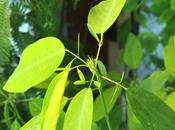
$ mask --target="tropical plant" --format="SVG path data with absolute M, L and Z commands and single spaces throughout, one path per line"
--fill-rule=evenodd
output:
M 162 70 L 154 72 L 148 77 L 140 82 L 135 79 L 136 75 L 132 75 L 126 83 L 124 72 L 120 77 L 118 81 L 110 77 L 103 62 L 99 60 L 99 56 L 101 48 L 104 44 L 104 37 L 105 33 L 112 25 L 118 17 L 126 2 L 126 0 L 104 0 L 91 8 L 88 15 L 87 26 L 89 31 L 97 42 L 98 48 L 95 58 L 89 57 L 85 59 L 80 57 L 80 37 L 78 34 L 78 41 L 77 54 L 65 48 L 63 43 L 58 39 L 54 37 L 46 37 L 36 41 L 25 48 L 21 56 L 19 64 L 7 81 L 3 88 L 5 91 L 0 91 L 3 96 L 8 100 L 3 101 L 4 107 L 4 116 L 7 126 L 12 130 L 49 130 L 118 130 L 122 122 L 126 122 L 126 119 L 122 120 L 122 116 L 125 117 L 127 112 L 128 129 L 133 130 L 174 130 L 175 128 L 174 122 L 175 118 L 174 105 L 174 97 L 175 93 L 170 90 L 175 89 L 168 87 L 163 87 L 168 80 L 174 81 L 175 75 L 175 61 L 174 57 L 175 53 L 175 36 L 172 36 L 169 40 L 168 44 L 163 48 L 163 55 L 164 65 Z M 141 39 L 144 41 L 145 35 L 151 39 L 155 39 L 146 33 L 141 35 L 140 35 L 140 40 L 134 33 L 129 33 L 127 38 L 123 56 L 123 61 L 128 67 L 130 72 L 134 73 L 139 66 L 144 55 L 142 48 Z M 29 101 L 29 107 L 32 117 L 26 124 L 21 117 L 15 105 L 14 106 L 15 99 L 11 98 L 14 93 L 25 93 L 35 88 L 40 88 L 46 85 L 46 92 L 43 98 L 39 97 L 30 99 L 26 99 L 17 102 Z M 73 58 L 64 66 L 62 64 L 66 54 L 72 55 Z M 69 97 L 68 91 L 73 89 L 75 89 L 75 93 L 73 97 Z M 74 76 L 72 72 L 77 74 L 79 78 L 73 81 L 69 80 Z M 91 74 L 89 78 L 83 69 L 88 69 Z M 11 118 L 12 112 L 15 113 L 15 119 L 11 124 Z M 123 104 L 122 100 L 126 99 L 127 104 Z M 133 8 L 125 8 L 125 10 L 129 10 Z M 167 92 L 172 92 L 169 96 Z M 149 52 L 152 51 L 148 47 Z M 116 102 L 119 102 L 116 107 Z M 6 90 L 9 94 L 5 93 Z

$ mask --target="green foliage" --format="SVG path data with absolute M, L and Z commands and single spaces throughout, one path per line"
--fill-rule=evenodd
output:
M 80 35 L 78 35 L 78 45 L 77 54 L 70 50 L 66 49 L 61 41 L 53 37 L 40 38 L 50 35 L 58 35 L 56 29 L 59 25 L 55 13 L 59 8 L 56 0 L 49 1 L 45 0 L 25 0 L 15 2 L 13 1 L 11 5 L 12 13 L 11 21 L 12 27 L 12 36 L 17 43 L 12 45 L 16 51 L 13 55 L 15 57 L 22 50 L 19 43 L 27 45 L 31 41 L 41 38 L 41 39 L 28 46 L 21 55 L 20 62 L 16 67 L 17 61 L 13 61 L 5 67 L 0 68 L 0 73 L 7 75 L 11 73 L 12 67 L 16 68 L 7 81 L 4 75 L 0 75 L 3 79 L 2 86 L 6 82 L 4 88 L 7 92 L 0 89 L 0 112 L 3 112 L 0 117 L 0 128 L 4 130 L 8 129 L 13 130 L 118 130 L 122 129 L 139 130 L 175 130 L 174 122 L 175 118 L 174 105 L 174 87 L 174 82 L 175 70 L 174 51 L 175 49 L 174 24 L 172 19 L 175 18 L 174 12 L 173 1 L 165 0 L 146 1 L 130 0 L 125 4 L 126 0 L 105 0 L 92 7 L 88 15 L 87 26 L 90 32 L 96 40 L 98 48 L 95 58 L 90 57 L 86 59 L 80 58 Z M 104 64 L 99 59 L 101 48 L 108 38 L 104 36 L 105 32 L 109 29 L 116 20 L 121 12 L 122 8 L 124 12 L 117 25 L 119 48 L 119 55 L 121 55 L 120 68 L 116 68 L 124 73 L 108 72 Z M 160 32 L 151 30 L 148 16 L 156 17 L 157 23 L 164 24 Z M 0 0 L 0 16 L 7 16 L 7 3 Z M 32 28 L 25 33 L 20 32 L 20 27 L 26 23 Z M 69 29 L 73 26 L 69 22 L 68 27 L 59 26 L 69 35 Z M 63 1 L 63 7 L 69 7 L 70 1 Z M 169 44 L 164 47 L 165 41 L 171 36 Z M 1 29 L 9 32 L 9 26 L 1 25 L 5 28 Z M 8 40 L 9 36 L 0 37 L 0 43 L 4 39 Z M 66 11 L 61 13 L 62 17 L 70 13 Z M 160 56 L 161 46 L 163 49 L 163 55 L 164 59 Z M 75 5 L 80 4 L 75 1 Z M 143 80 L 142 77 L 148 77 Z M 16 92 L 21 93 L 23 94 L 16 94 Z M 68 35 L 65 39 L 69 39 Z M 141 62 L 143 66 L 139 66 Z M 13 94 L 8 92 L 14 92 Z M 164 61 L 165 67 L 163 65 Z
M 93 101 L 92 92 L 90 88 L 86 89 L 84 89 L 79 92 L 72 100 L 69 106 L 65 116 L 64 125 L 63 130 L 90 130 L 92 125 L 93 106 Z
M 160 99 L 156 96 L 149 92 L 141 88 L 137 88 L 135 87 L 127 90 L 127 97 L 128 101 L 131 106 L 133 112 L 136 116 L 139 121 L 141 122 L 145 129 L 150 130 L 160 130 L 175 129 L 175 127 L 173 123 L 175 119 L 175 112 L 171 109 Z
M 5 65 L 9 63 L 10 51 L 10 42 L 9 38 L 10 34 L 10 14 L 8 8 L 8 0 L 0 0 L 0 58 L 1 56 L 0 61 L 0 66 Z
M 142 49 L 141 44 L 137 37 L 133 34 L 129 34 L 127 42 L 125 49 L 124 56 L 124 62 L 132 69 L 136 69 L 139 65 L 141 61 L 143 53 L 142 54 Z
M 94 29 L 90 32 L 94 32 L 96 34 L 103 34 L 108 28 L 109 30 L 109 28 L 115 21 L 119 15 L 126 1 L 127 0 L 105 0 L 101 2 L 97 5 L 92 8 L 91 9 L 88 15 L 88 25 L 92 28 L 90 29 Z
M 121 93 L 121 89 L 120 87 L 116 88 L 114 87 L 112 87 L 104 91 L 103 96 L 104 94 L 104 100 L 106 101 L 104 101 L 107 108 L 107 112 L 109 113 L 113 107 L 114 105 Z M 104 117 L 105 116 L 105 112 L 102 101 L 101 96 L 99 96 L 95 99 L 94 106 L 93 115 L 93 119 L 94 121 L 98 121 Z M 116 92 L 115 93 L 115 88 L 118 91 Z
M 171 9 L 174 10 L 175 10 L 175 0 L 170 0 L 171 2 Z
M 166 103 L 175 111 L 175 99 L 174 101 L 175 97 L 175 92 L 171 92 L 173 93 L 170 93 L 166 99 Z
M 175 50 L 174 52 L 175 48 L 175 37 L 171 37 L 168 44 L 164 49 L 163 54 L 164 54 L 164 58 L 165 66 L 168 72 L 174 76 L 175 76 L 175 59 L 174 58 L 175 54 Z
M 12 122 L 10 130 L 19 130 L 21 126 L 17 119 L 16 119 Z
M 61 63 L 65 54 L 65 49 L 62 43 L 57 39 L 52 37 L 48 37 L 40 40 L 32 44 L 26 48 L 21 57 L 20 63 L 11 76 L 4 87 L 4 90 L 11 92 L 24 92 L 28 90 L 30 88 L 47 79 L 56 69 Z M 20 87 L 19 85 L 20 83 Z
M 32 99 L 29 103 L 29 109 L 32 116 L 36 116 L 37 115 L 41 112 L 41 108 L 43 100 L 42 98 L 36 98 Z
M 149 91 L 160 97 L 162 97 L 166 95 L 165 91 L 164 93 L 162 89 L 164 88 L 163 87 L 163 86 L 168 79 L 169 77 L 169 73 L 166 71 L 159 71 L 152 73 L 151 76 L 150 76 L 141 82 L 140 87 L 144 88 L 144 89 Z M 162 90 L 162 93 L 159 92 L 161 92 Z

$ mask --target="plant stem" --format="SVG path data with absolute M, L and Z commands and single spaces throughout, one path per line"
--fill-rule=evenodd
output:
M 101 76 L 102 78 L 110 82 L 115 84 L 116 85 L 121 87 L 125 90 L 126 90 L 128 89 L 119 83 L 115 81 L 104 76 Z
M 24 123 L 24 121 L 20 115 L 16 107 L 12 101 L 11 98 L 10 94 L 8 100 L 16 115 L 19 120 L 23 125 Z
M 85 64 L 87 64 L 86 61 L 85 61 L 77 55 L 74 53 L 66 49 L 66 51 L 78 59 Z
M 101 99 L 105 112 L 105 119 L 109 130 L 113 130 L 112 129 L 109 118 L 107 109 L 106 104 L 104 97 L 103 92 L 100 86 L 99 90 Z
M 97 56 L 96 54 L 95 63 L 95 69 L 97 66 L 97 64 L 100 52 L 101 48 L 103 44 L 103 34 L 101 34 L 101 39 L 98 45 Z M 90 82 L 89 87 L 90 88 L 94 79 L 94 78 L 96 74 L 94 72 Z

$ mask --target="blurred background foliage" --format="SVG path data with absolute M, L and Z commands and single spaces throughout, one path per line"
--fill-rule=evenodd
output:
M 80 32 L 81 50 L 81 57 L 88 58 L 84 56 L 87 55 L 93 56 L 96 54 L 97 44 L 88 31 L 86 26 L 87 20 L 87 16 L 89 9 L 100 1 L 96 0 L 48 0 L 0 0 L 0 114 L 0 129 L 5 130 L 13 129 L 13 124 L 18 128 L 32 116 L 29 110 L 28 102 L 33 101 L 33 98 L 42 98 L 46 89 L 33 89 L 24 94 L 14 94 L 12 93 L 8 94 L 2 90 L 4 84 L 17 65 L 21 54 L 25 47 L 39 39 L 48 36 L 55 36 L 62 40 L 66 47 L 67 48 L 75 52 L 77 47 L 77 36 Z M 125 72 L 124 82 L 126 86 L 136 84 L 146 78 L 153 72 L 164 68 L 162 50 L 167 43 L 169 38 L 175 34 L 175 26 L 174 22 L 175 16 L 175 3 L 171 0 L 128 0 L 120 16 L 112 27 L 107 32 L 105 35 L 105 43 L 100 54 L 100 58 L 104 63 L 109 71 L 108 76 L 113 79 L 119 81 L 122 72 Z M 125 64 L 126 47 L 132 48 L 137 46 L 137 41 L 141 46 L 141 53 L 143 53 L 141 59 L 138 59 L 139 64 L 134 67 Z M 110 115 L 111 121 L 115 118 L 119 122 L 112 122 L 115 130 L 120 128 L 126 130 L 127 128 L 126 117 L 122 117 L 121 112 L 121 107 L 117 107 L 117 110 L 113 110 Z M 73 96 L 79 89 L 72 84 L 72 87 L 66 91 L 66 95 L 69 97 Z M 170 77 L 166 84 L 168 86 L 167 93 L 171 92 L 175 83 Z M 106 130 L 106 125 L 103 118 L 99 124 L 102 130 Z M 135 41 L 136 45 L 127 46 L 127 43 Z M 65 59 L 64 64 L 71 58 L 68 54 Z M 137 60 L 137 56 L 131 55 L 132 60 Z M 71 82 L 78 77 L 73 73 L 75 78 L 69 80 Z M 47 87 L 47 82 L 39 85 Z M 119 113 L 117 117 L 114 117 L 112 113 Z M 84 71 L 88 78 L 88 72 Z M 120 102 L 124 102 L 122 96 Z M 34 107 L 37 107 L 34 100 Z M 135 127 L 130 124 L 130 128 Z M 104 86 L 110 84 L 104 83 Z M 40 100 L 35 102 L 42 102 Z M 139 47 L 135 50 L 138 51 Z M 159 96 L 163 93 L 157 95 Z

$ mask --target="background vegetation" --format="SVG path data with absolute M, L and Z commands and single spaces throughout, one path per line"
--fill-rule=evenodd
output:
M 95 41 L 88 31 L 86 26 L 87 22 L 87 16 L 90 8 L 100 2 L 96 0 L 92 1 L 86 0 L 49 0 L 14 0 L 10 1 L 4 0 L 0 0 L 0 114 L 0 129 L 5 130 L 15 130 L 14 126 L 18 127 L 21 126 L 41 110 L 37 107 L 42 105 L 42 99 L 45 93 L 45 89 L 48 84 L 41 84 L 36 88 L 32 88 L 24 94 L 8 93 L 2 90 L 2 88 L 10 75 L 18 64 L 21 53 L 26 46 L 41 38 L 48 36 L 55 36 L 62 40 L 66 47 L 75 53 L 77 46 L 77 41 L 78 33 L 80 33 L 80 37 L 81 49 L 80 56 L 84 58 L 88 55 L 94 57 L 97 50 L 97 45 Z M 124 73 L 124 78 L 122 83 L 127 87 L 133 86 L 139 83 L 148 90 L 156 95 L 166 102 L 168 99 L 168 95 L 174 91 L 174 78 L 164 71 L 163 48 L 168 44 L 169 38 L 175 34 L 175 26 L 174 22 L 175 16 L 175 2 L 172 0 L 128 0 L 120 16 L 110 29 L 105 34 L 104 41 L 104 45 L 100 54 L 100 59 L 107 67 L 109 77 L 116 81 L 120 81 L 123 71 Z M 114 130 L 127 130 L 128 128 L 131 130 L 143 130 L 142 126 L 135 117 L 130 109 L 126 110 L 126 100 L 123 93 L 115 103 L 109 115 L 110 116 L 111 124 Z M 79 87 L 72 84 L 72 86 L 66 90 L 66 96 L 71 99 L 75 94 L 77 92 L 85 86 Z M 98 123 L 101 130 L 106 130 L 107 126 L 103 116 Z M 73 78 L 69 79 L 71 83 L 78 79 L 78 75 L 72 71 Z M 63 67 L 72 57 L 71 55 L 67 55 L 62 64 Z M 112 84 L 104 82 L 104 90 Z M 85 68 L 83 71 L 88 79 L 89 73 Z M 94 92 L 94 96 L 98 97 L 98 92 Z M 171 63 L 175 63 L 174 58 L 173 58 Z M 107 93 L 110 95 L 113 91 Z M 158 86 L 155 88 L 150 86 Z

